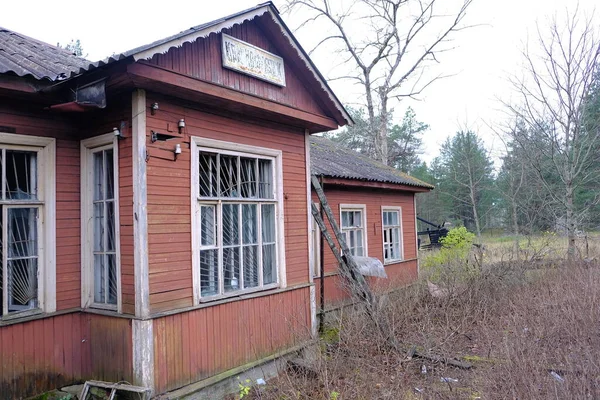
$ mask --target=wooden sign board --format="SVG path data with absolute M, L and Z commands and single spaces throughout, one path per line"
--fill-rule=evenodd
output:
M 282 58 L 255 46 L 226 34 L 222 34 L 222 59 L 223 67 L 240 72 L 285 88 L 285 76 L 284 63 Z

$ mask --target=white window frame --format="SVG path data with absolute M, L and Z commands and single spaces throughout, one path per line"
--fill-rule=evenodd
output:
M 399 206 L 382 206 L 381 210 L 382 230 L 382 252 L 383 257 L 384 265 L 392 264 L 400 262 L 404 260 L 404 250 L 403 229 L 402 208 Z M 398 212 L 398 221 L 399 225 L 395 227 L 399 228 L 399 241 L 400 239 L 399 247 L 400 257 L 395 259 L 385 260 L 385 244 L 383 231 L 387 228 L 384 226 L 383 215 L 386 211 Z
M 19 312 L 15 312 L 5 315 L 0 314 L 0 322 L 42 313 L 51 313 L 56 311 L 56 188 L 56 139 L 44 137 L 15 134 L 0 132 L 0 145 L 4 148 L 37 152 L 37 180 L 38 200 L 34 202 L 38 204 L 38 308 L 26 310 Z M 7 203 L 5 208 L 17 205 L 16 203 Z M 2 229 L 6 229 L 6 224 Z
M 80 149 L 81 159 L 81 285 L 81 307 L 102 309 L 122 313 L 121 262 L 120 236 L 119 165 L 118 138 L 112 132 L 87 139 L 81 141 Z M 115 238 L 117 293 L 117 305 L 94 303 L 94 293 L 93 234 L 93 177 L 93 153 L 111 148 L 113 152 L 114 188 L 115 225 Z
M 340 204 L 339 209 L 339 225 L 340 229 L 346 239 L 345 231 L 342 225 L 342 211 L 360 211 L 362 217 L 363 243 L 364 252 L 363 257 L 368 257 L 368 238 L 367 215 L 367 210 L 365 204 Z M 348 243 L 345 244 L 349 247 Z
M 285 240 L 283 182 L 282 150 L 273 149 L 205 138 L 194 136 L 190 136 L 191 162 L 191 186 L 192 244 L 193 292 L 195 304 L 244 295 L 250 293 L 286 287 Z M 275 213 L 277 276 L 277 283 L 226 293 L 220 289 L 221 294 L 201 297 L 201 290 L 200 252 L 201 248 L 200 235 L 201 224 L 200 213 L 201 205 L 211 204 L 210 198 L 199 198 L 199 151 L 215 152 L 226 155 L 265 158 L 269 158 L 273 160 L 275 205 Z M 261 204 L 255 199 L 231 198 L 231 203 L 252 204 Z M 219 287 L 223 287 L 223 279 L 222 264 L 219 263 Z M 222 226 L 219 222 L 217 238 L 221 235 Z M 214 205 L 220 201 L 215 199 Z

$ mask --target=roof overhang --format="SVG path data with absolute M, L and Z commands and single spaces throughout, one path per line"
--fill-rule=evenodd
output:
M 127 59 L 132 59 L 137 62 L 150 59 L 157 54 L 162 54 L 167 52 L 172 48 L 182 47 L 184 43 L 193 42 L 201 38 L 205 38 L 214 33 L 218 33 L 225 29 L 231 28 L 235 25 L 243 23 L 265 15 L 269 15 L 273 23 L 278 27 L 280 32 L 287 40 L 310 73 L 319 84 L 321 89 L 326 95 L 328 100 L 335 112 L 337 125 L 353 125 L 354 121 L 329 86 L 310 58 L 281 18 L 278 11 L 272 2 L 268 2 L 255 7 L 198 27 L 174 36 L 111 57 L 106 60 L 91 64 L 87 68 L 79 70 L 78 75 L 109 64 Z M 326 130 L 338 129 L 337 127 Z
M 417 186 L 371 181 L 352 179 L 334 178 L 322 176 L 321 179 L 324 184 L 335 186 L 343 187 L 367 189 L 375 189 L 410 192 L 419 193 L 428 192 L 434 189 L 430 188 Z

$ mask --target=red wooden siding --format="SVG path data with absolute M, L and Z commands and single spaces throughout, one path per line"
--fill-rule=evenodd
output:
M 154 313 L 193 305 L 192 290 L 190 169 L 189 135 L 277 149 L 283 151 L 283 161 L 285 233 L 287 284 L 291 285 L 308 282 L 308 255 L 305 156 L 304 134 L 297 129 L 282 126 L 244 122 L 211 114 L 153 94 L 148 94 L 147 105 L 158 102 L 160 107 L 155 116 L 147 114 L 147 144 L 150 157 L 147 164 L 149 268 L 150 272 L 150 306 Z M 180 139 L 151 144 L 149 138 L 151 129 L 161 132 L 171 131 L 178 136 L 176 125 L 180 118 L 185 118 L 186 128 Z M 182 154 L 173 162 L 173 150 L 176 143 L 182 144 Z
M 368 249 L 368 256 L 378 258 L 383 262 L 382 213 L 382 206 L 402 207 L 403 254 L 406 261 L 385 266 L 388 279 L 369 278 L 371 285 L 377 290 L 386 290 L 404 285 L 417 279 L 417 246 L 415 232 L 414 193 L 385 190 L 334 187 L 325 185 L 325 193 L 338 223 L 340 216 L 340 204 L 354 204 L 366 206 L 366 233 Z M 347 293 L 343 287 L 343 283 L 337 275 L 333 275 L 338 269 L 337 261 L 325 241 L 324 243 L 325 289 L 325 305 L 332 305 L 348 299 Z M 320 278 L 315 278 L 318 303 L 320 300 Z M 316 195 L 313 191 L 312 195 L 313 201 L 319 203 Z
M 68 384 L 90 378 L 114 381 L 124 380 L 132 381 L 132 341 L 130 320 L 80 313 L 70 313 L 63 315 L 0 327 L 0 395 L 2 399 L 20 398 L 35 395 Z
M 229 302 L 188 312 L 160 318 L 154 320 L 154 337 L 155 377 L 156 393 L 164 393 L 262 358 L 281 350 L 303 342 L 310 336 L 310 297 L 308 287 L 240 301 Z
M 152 64 L 203 80 L 235 89 L 241 92 L 254 95 L 319 115 L 326 115 L 322 108 L 300 79 L 301 74 L 299 73 L 300 63 L 296 64 L 295 59 L 282 54 L 283 49 L 275 46 L 273 42 L 268 40 L 260 25 L 262 20 L 271 17 L 263 16 L 225 30 L 223 32 L 277 55 L 283 56 L 285 65 L 286 87 L 280 87 L 237 72 L 222 68 L 221 34 L 211 34 L 206 38 L 201 38 L 192 43 L 185 43 L 179 48 L 171 48 L 167 53 L 156 55 L 150 60 Z

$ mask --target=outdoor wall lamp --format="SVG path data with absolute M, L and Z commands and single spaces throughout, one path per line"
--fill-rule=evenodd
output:
M 155 115 L 157 110 L 159 110 L 159 106 L 157 102 L 156 102 L 152 103 L 152 104 L 150 108 L 151 110 L 151 115 Z

